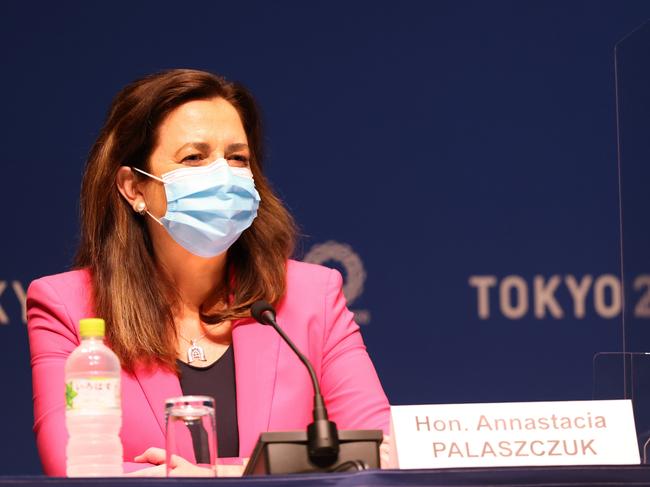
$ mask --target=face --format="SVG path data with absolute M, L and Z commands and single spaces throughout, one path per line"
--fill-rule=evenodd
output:
M 225 158 L 232 167 L 249 167 L 250 151 L 246 134 L 238 112 L 230 103 L 220 97 L 211 99 L 190 101 L 173 110 L 163 121 L 158 129 L 158 143 L 149 160 L 148 172 L 160 178 L 165 173 L 181 168 L 207 165 L 220 158 Z M 161 182 L 142 176 L 137 184 L 150 213 L 159 219 L 166 214 L 166 196 L 164 186 Z M 152 219 L 148 217 L 146 220 L 155 248 L 163 254 L 179 253 L 184 255 L 188 253 L 170 237 L 166 230 Z
M 158 130 L 158 143 L 149 159 L 149 172 L 158 177 L 177 168 L 207 165 L 219 158 L 225 158 L 232 167 L 249 167 L 250 152 L 245 131 L 238 112 L 230 103 L 222 98 L 215 98 L 207 100 L 197 100 L 188 102 L 175 109 L 164 120 Z M 163 184 L 149 178 L 144 178 L 142 189 L 149 211 L 157 217 L 162 217 L 166 212 L 166 198 Z

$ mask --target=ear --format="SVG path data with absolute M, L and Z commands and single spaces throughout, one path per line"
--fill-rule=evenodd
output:
M 131 168 L 123 165 L 118 171 L 116 178 L 116 184 L 119 191 L 129 204 L 136 211 L 140 211 L 139 205 L 140 206 L 144 204 L 144 196 L 138 185 L 137 177 Z

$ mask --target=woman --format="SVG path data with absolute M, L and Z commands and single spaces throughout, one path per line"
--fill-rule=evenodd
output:
M 244 88 L 207 72 L 174 69 L 133 82 L 115 97 L 105 124 L 89 156 L 81 190 L 81 239 L 74 271 L 35 280 L 28 289 L 27 310 L 33 374 L 35 430 L 41 460 L 47 475 L 65 475 L 64 366 L 66 358 L 79 343 L 78 320 L 98 315 L 107 321 L 107 341 L 121 360 L 123 425 L 121 434 L 126 470 L 149 467 L 140 473 L 159 474 L 164 442 L 163 400 L 186 393 L 216 395 L 220 456 L 249 456 L 261 431 L 303 429 L 310 422 L 312 387 L 304 367 L 271 328 L 258 325 L 250 316 L 250 304 L 262 298 L 276 306 L 278 322 L 314 364 L 331 417 L 341 429 L 372 428 L 388 430 L 388 403 L 341 291 L 341 276 L 335 271 L 290 260 L 296 234 L 293 220 L 272 191 L 261 170 L 261 122 L 253 100 Z

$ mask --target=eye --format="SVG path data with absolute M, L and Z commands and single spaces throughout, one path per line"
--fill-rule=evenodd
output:
M 227 157 L 228 162 L 230 166 L 237 167 L 248 167 L 250 162 L 249 158 L 245 155 L 241 154 L 232 154 Z
M 199 153 L 194 153 L 184 157 L 181 161 L 181 163 L 189 165 L 194 165 L 200 162 L 204 159 L 203 155 Z

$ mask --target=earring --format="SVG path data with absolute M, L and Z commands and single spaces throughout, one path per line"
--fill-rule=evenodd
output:
M 147 209 L 146 204 L 144 201 L 141 201 L 137 202 L 134 208 L 134 211 L 141 215 L 143 215 L 145 214 Z

